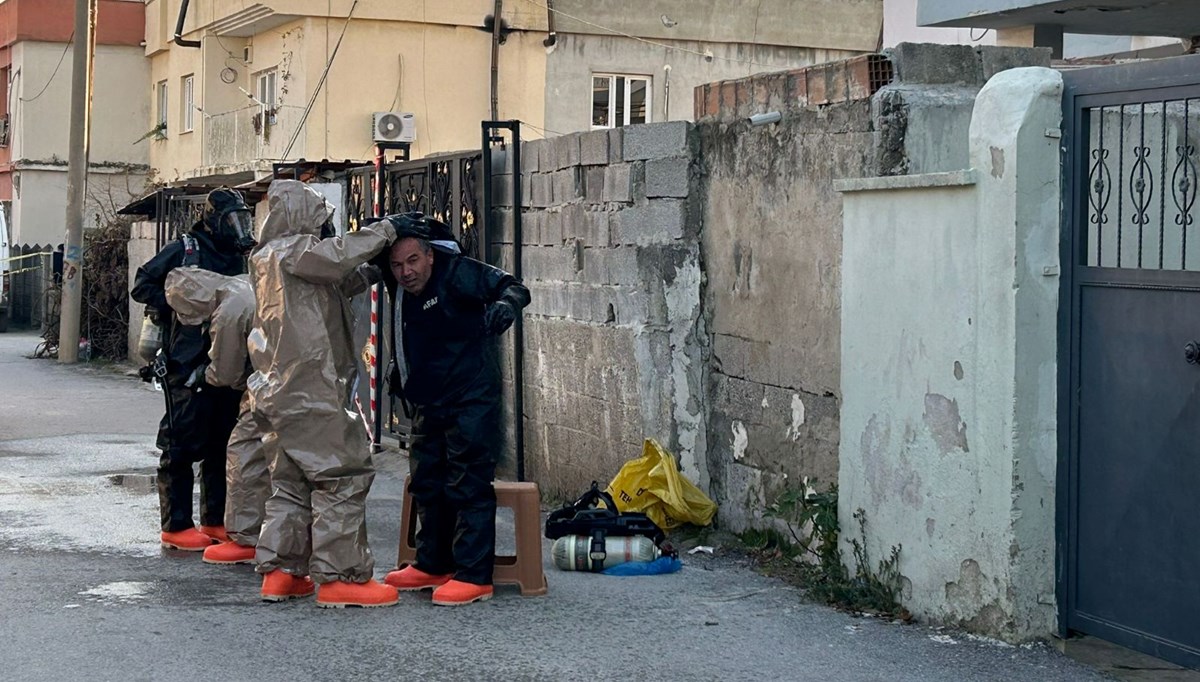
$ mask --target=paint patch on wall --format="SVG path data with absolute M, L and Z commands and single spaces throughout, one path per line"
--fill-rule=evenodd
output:
M 925 395 L 925 408 L 923 419 L 940 451 L 945 455 L 957 449 L 963 452 L 969 452 L 967 436 L 967 427 L 961 418 L 959 408 L 956 400 L 952 400 L 942 395 L 930 393 Z
M 748 445 L 748 434 L 745 425 L 740 421 L 735 420 L 732 425 L 733 443 L 733 456 L 735 461 L 739 461 L 743 459 Z
M 791 402 L 791 410 L 792 416 L 791 423 L 787 430 L 786 436 L 793 442 L 799 442 L 801 435 L 801 428 L 805 422 L 805 407 L 799 395 L 800 394 L 793 394 Z
M 873 414 L 862 434 L 860 444 L 865 475 L 875 504 L 882 504 L 885 499 L 897 500 L 914 509 L 919 508 L 923 502 L 921 476 L 913 467 L 908 455 L 907 447 L 893 448 L 890 423 Z M 910 441 L 906 428 L 905 440 Z

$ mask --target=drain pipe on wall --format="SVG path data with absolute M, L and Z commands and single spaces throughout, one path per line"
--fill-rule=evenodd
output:
M 201 41 L 195 40 L 187 40 L 182 37 L 185 22 L 190 0 L 182 0 L 173 42 L 182 47 L 201 48 Z
M 557 36 L 555 28 L 554 15 L 554 10 L 552 6 L 552 0 L 546 0 L 547 18 L 547 26 L 548 36 L 543 42 L 543 46 L 547 48 L 551 48 L 555 46 L 557 41 Z
M 665 92 L 663 114 L 663 121 L 669 121 L 670 119 L 669 107 L 670 97 L 670 77 L 672 69 L 672 65 L 668 64 L 663 67 L 665 75 L 664 80 L 664 86 Z
M 498 120 L 498 62 L 502 25 L 502 10 L 503 0 L 495 0 L 494 6 L 493 19 L 491 67 L 491 84 L 490 88 L 491 100 L 491 120 Z

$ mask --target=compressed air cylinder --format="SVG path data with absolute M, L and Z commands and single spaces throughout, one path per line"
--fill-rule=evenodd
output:
M 145 362 L 149 364 L 153 362 L 157 353 L 162 346 L 162 327 L 153 323 L 148 315 L 143 321 L 138 344 L 138 356 Z
M 584 571 L 596 571 L 606 569 L 619 564 L 630 562 L 649 562 L 659 558 L 661 552 L 651 539 L 643 536 L 608 536 L 605 541 L 606 556 L 602 563 L 598 560 L 594 563 L 591 557 L 592 537 L 579 535 L 568 535 L 555 540 L 551 550 L 555 565 L 561 570 Z

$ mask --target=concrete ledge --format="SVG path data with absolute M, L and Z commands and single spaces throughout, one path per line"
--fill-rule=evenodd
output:
M 907 190 L 946 187 L 964 187 L 976 185 L 976 172 L 972 169 L 957 171 L 916 175 L 876 177 L 870 178 L 835 180 L 833 184 L 835 191 L 844 193 L 880 191 Z

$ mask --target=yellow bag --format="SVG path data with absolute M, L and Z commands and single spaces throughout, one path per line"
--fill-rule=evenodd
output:
M 621 512 L 643 512 L 665 531 L 687 523 L 702 526 L 708 526 L 718 506 L 689 480 L 680 475 L 674 458 L 652 439 L 647 439 L 644 444 L 642 457 L 626 462 L 606 490 L 614 499 Z

